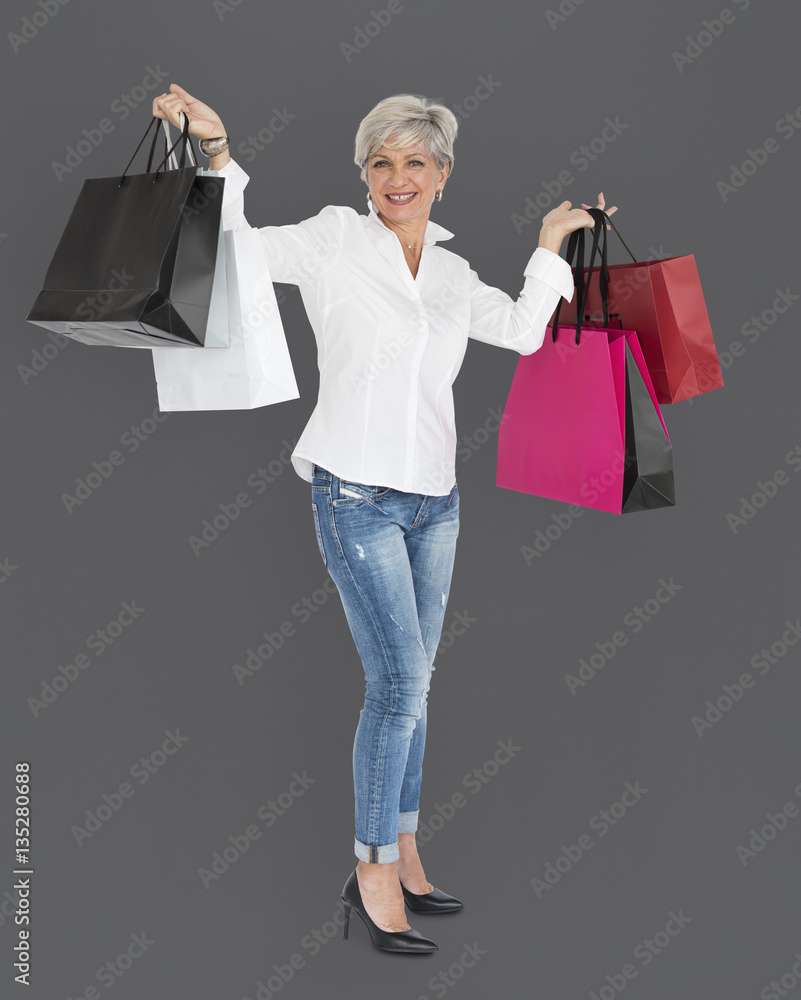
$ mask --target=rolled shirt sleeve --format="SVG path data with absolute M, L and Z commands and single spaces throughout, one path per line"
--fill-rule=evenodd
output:
M 544 247 L 539 247 L 534 252 L 524 270 L 525 284 L 516 302 L 501 289 L 482 283 L 475 271 L 471 270 L 471 302 L 469 338 L 514 350 L 521 354 L 533 354 L 542 344 L 547 323 L 555 309 L 560 297 L 572 301 L 574 289 L 572 269 L 563 258 Z

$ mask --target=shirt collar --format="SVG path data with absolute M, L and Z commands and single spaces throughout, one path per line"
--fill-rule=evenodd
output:
M 428 220 L 424 238 L 424 246 L 429 245 L 452 238 L 454 234 L 438 224 Z M 396 235 L 381 219 L 373 202 L 368 202 L 369 210 L 369 216 L 368 220 L 371 224 L 380 226 L 383 229 Z

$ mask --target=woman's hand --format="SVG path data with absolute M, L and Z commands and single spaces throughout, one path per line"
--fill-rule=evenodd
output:
M 189 120 L 189 133 L 201 139 L 210 139 L 226 135 L 225 129 L 219 117 L 209 106 L 194 98 L 177 84 L 171 83 L 169 92 L 154 98 L 152 113 L 158 118 L 168 120 L 177 127 L 182 127 L 179 116 L 182 111 Z
M 562 238 L 571 232 L 582 227 L 594 228 L 594 219 L 584 210 L 591 206 L 582 203 L 582 209 L 570 209 L 571 201 L 564 201 L 545 216 L 542 222 L 542 227 L 561 233 Z M 597 207 L 610 215 L 617 211 L 617 206 L 605 209 L 605 201 L 603 193 L 599 193 Z
M 538 245 L 558 254 L 564 237 L 573 231 L 583 227 L 594 228 L 594 221 L 592 216 L 585 210 L 591 206 L 582 203 L 582 209 L 570 209 L 571 203 L 568 199 L 557 206 L 544 216 Z M 597 207 L 605 211 L 609 216 L 617 211 L 617 206 L 606 209 L 603 193 L 599 193 Z

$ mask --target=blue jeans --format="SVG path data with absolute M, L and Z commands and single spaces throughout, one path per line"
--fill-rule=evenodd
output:
M 367 863 L 389 863 L 399 859 L 398 833 L 416 832 L 427 722 L 427 697 L 450 587 L 459 525 L 459 496 L 456 484 L 448 495 L 432 496 L 343 480 L 320 466 L 313 465 L 312 508 L 320 554 L 337 587 L 365 674 L 366 691 L 353 746 L 353 773 L 355 797 L 355 855 Z

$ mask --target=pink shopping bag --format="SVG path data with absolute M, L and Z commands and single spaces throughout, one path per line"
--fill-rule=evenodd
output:
M 618 514 L 675 505 L 671 443 L 635 331 L 593 327 L 580 329 L 580 343 L 575 343 L 575 327 L 558 326 L 554 341 L 552 328 L 547 328 L 543 345 L 532 354 L 520 356 L 499 428 L 497 486 Z

